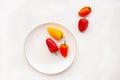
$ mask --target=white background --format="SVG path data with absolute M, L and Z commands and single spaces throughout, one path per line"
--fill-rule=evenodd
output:
M 120 0 L 0 0 L 0 80 L 120 80 Z M 77 50 L 75 59 L 71 67 L 62 73 L 54 75 L 48 75 L 40 73 L 33 69 L 27 62 L 25 58 L 24 49 L 24 42 L 27 35 L 30 31 L 38 25 L 39 25 L 46 22 L 56 22 L 63 25 L 71 31 L 75 37 L 77 42 Z M 85 33 L 81 33 L 79 32 L 77 27 L 77 23 L 80 18 L 77 14 L 80 8 L 87 5 L 91 6 L 92 10 L 92 13 L 86 18 L 88 19 L 90 23 L 88 28 L 86 32 Z

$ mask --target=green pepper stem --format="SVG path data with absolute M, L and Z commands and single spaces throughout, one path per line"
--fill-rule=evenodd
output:
M 66 45 L 66 41 L 64 39 L 64 45 Z

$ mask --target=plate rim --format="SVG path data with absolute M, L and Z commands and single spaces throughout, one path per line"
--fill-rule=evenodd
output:
M 45 74 L 49 74 L 49 75 L 61 73 L 65 71 L 69 68 L 70 68 L 74 61 L 76 56 L 77 50 L 77 45 L 75 36 L 73 34 L 69 29 L 62 25 L 58 23 L 54 22 L 46 22 L 41 24 L 40 24 L 34 28 L 31 29 L 33 30 L 30 30 L 25 38 L 24 45 L 24 52 L 25 58 L 28 63 L 35 71 Z M 41 71 L 37 69 L 32 65 L 28 59 L 26 49 L 25 51 L 26 46 L 25 48 L 25 44 L 27 40 L 27 39 L 32 32 L 34 30 L 43 25 L 47 25 L 45 24 L 53 24 L 61 26 L 67 30 L 72 36 L 74 38 L 75 46 L 75 53 L 70 63 L 67 67 L 60 71 L 50 73 Z

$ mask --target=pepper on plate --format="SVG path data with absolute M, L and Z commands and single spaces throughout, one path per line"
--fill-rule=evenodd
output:
M 57 40 L 61 40 L 62 37 L 63 39 L 63 32 L 57 29 L 50 27 L 48 27 L 47 30 L 50 35 L 55 39 Z
M 68 48 L 69 48 L 67 44 L 66 45 L 66 41 L 64 41 L 64 43 L 60 45 L 60 52 L 63 57 L 66 58 L 68 54 Z
M 50 52 L 53 53 L 57 52 L 59 49 L 57 45 L 51 38 L 47 38 L 46 41 L 47 46 Z

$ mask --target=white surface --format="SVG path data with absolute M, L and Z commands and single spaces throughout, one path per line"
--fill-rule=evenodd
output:
M 67 80 L 116 80 L 120 80 L 120 1 L 118 0 L 63 0 L 11 0 L 0 0 L 0 80 L 62 80 L 60 79 Z M 24 51 L 24 44 L 25 38 L 30 31 L 36 26 L 45 22 L 52 22 L 56 22 L 65 26 L 72 32 L 76 39 L 77 43 L 77 50 L 76 57 L 74 62 L 70 68 L 64 72 L 56 75 L 45 75 L 38 72 L 33 69 L 27 62 L 25 58 Z M 90 22 L 89 26 L 86 32 L 84 33 L 80 33 L 77 28 L 77 23 L 79 19 L 77 15 L 78 10 L 82 7 L 87 5 L 91 6 L 93 10 L 92 12 L 87 18 Z
M 75 39 L 72 33 L 63 26 L 57 23 L 46 23 L 42 24 L 38 26 L 30 32 L 28 36 L 26 37 L 25 44 L 25 50 L 26 58 L 32 67 L 38 71 L 46 74 L 54 74 L 62 72 L 68 68 L 69 68 L 73 61 L 75 57 L 76 51 L 76 44 Z M 65 40 L 69 47 L 68 54 L 66 58 L 63 58 L 63 55 L 62 57 L 59 51 L 57 51 L 56 55 L 52 53 L 48 50 L 48 48 L 46 44 L 46 39 L 48 38 L 52 38 L 50 39 L 54 40 L 58 47 L 62 44 L 63 44 L 63 40 Z M 59 30 L 63 32 L 64 36 L 62 36 L 66 38 L 62 39 L 59 41 L 56 40 L 50 36 L 47 30 L 48 27 L 51 27 Z

